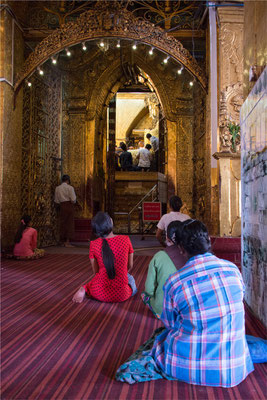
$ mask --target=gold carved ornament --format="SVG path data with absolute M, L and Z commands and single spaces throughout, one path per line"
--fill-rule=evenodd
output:
M 130 11 L 123 10 L 114 4 L 107 9 L 107 5 L 104 3 L 95 9 L 84 12 L 75 22 L 71 21 L 56 30 L 37 45 L 35 49 L 26 60 L 22 69 L 15 83 L 15 92 L 16 94 L 24 80 L 30 76 L 38 66 L 43 64 L 47 59 L 63 50 L 67 47 L 86 41 L 102 38 L 123 38 L 130 39 L 150 45 L 165 53 L 167 53 L 175 60 L 184 65 L 185 68 L 196 77 L 204 90 L 207 90 L 207 77 L 197 62 L 192 56 L 189 51 L 185 49 L 179 41 L 165 33 L 163 29 L 154 26 L 151 22 L 136 18 Z

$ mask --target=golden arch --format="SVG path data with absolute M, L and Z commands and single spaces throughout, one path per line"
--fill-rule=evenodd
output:
M 63 50 L 67 47 L 87 41 L 103 38 L 107 38 L 128 39 L 147 44 L 156 48 L 167 54 L 180 63 L 198 80 L 203 89 L 207 91 L 207 79 L 205 74 L 197 62 L 178 40 L 168 35 L 160 27 L 154 27 L 152 23 L 135 18 L 132 13 L 124 9 L 114 6 L 106 8 L 105 4 L 81 14 L 79 18 L 74 22 L 70 22 L 55 31 L 41 42 L 37 45 L 35 49 L 26 60 L 13 89 L 17 92 L 24 80 L 28 78 L 35 70 L 39 66 L 43 64 L 47 59 Z

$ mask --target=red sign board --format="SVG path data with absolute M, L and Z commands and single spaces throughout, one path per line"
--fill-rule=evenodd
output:
M 160 220 L 162 212 L 161 211 L 161 202 L 143 202 L 143 221 L 148 221 L 155 222 Z

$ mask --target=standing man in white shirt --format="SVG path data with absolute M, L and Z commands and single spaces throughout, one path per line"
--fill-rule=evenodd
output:
M 162 235 L 164 231 L 167 232 L 167 228 L 169 224 L 173 221 L 180 221 L 182 222 L 186 220 L 192 218 L 188 215 L 180 212 L 180 210 L 183 204 L 181 198 L 175 195 L 169 198 L 169 204 L 171 211 L 168 213 L 163 215 L 157 225 L 156 237 L 160 243 L 163 247 L 170 246 L 171 244 L 168 240 L 166 243 L 163 239 Z
M 144 143 L 142 142 L 139 143 L 140 147 L 138 151 L 136 159 L 138 160 L 138 165 L 137 170 L 140 171 L 149 171 L 151 164 L 152 159 L 152 155 L 150 151 L 151 147 L 150 143 L 149 145 L 148 143 L 144 149 Z
M 57 186 L 55 190 L 55 200 L 54 198 L 55 203 L 60 204 L 60 237 L 63 242 L 65 247 L 75 247 L 70 244 L 70 240 L 73 236 L 74 232 L 74 205 L 76 202 L 76 195 L 74 189 L 70 184 L 70 179 L 69 175 L 62 175 L 62 181 L 61 185 Z
M 150 142 L 155 155 L 155 161 L 156 171 L 158 171 L 158 162 L 159 156 L 158 158 L 159 152 L 159 141 L 158 137 L 154 136 L 152 136 L 149 132 L 146 136 L 146 137 Z

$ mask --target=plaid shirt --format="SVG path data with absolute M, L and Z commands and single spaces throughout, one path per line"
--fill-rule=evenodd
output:
M 210 253 L 191 257 L 184 267 L 169 277 L 164 286 L 163 311 L 161 317 L 166 329 L 155 341 L 152 351 L 152 355 L 161 369 L 169 376 L 192 384 L 212 386 L 232 387 L 238 385 L 254 369 L 250 356 L 245 336 L 245 325 L 243 299 L 244 286 L 241 274 L 235 264 L 218 258 Z

